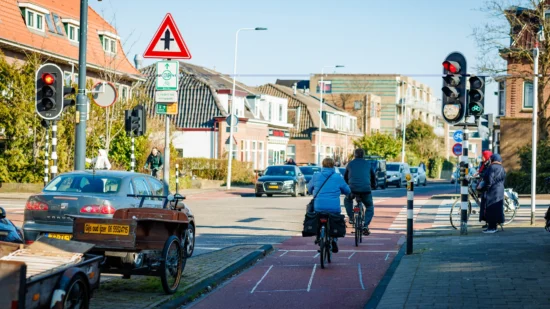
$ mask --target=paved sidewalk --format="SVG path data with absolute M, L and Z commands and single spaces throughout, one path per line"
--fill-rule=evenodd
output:
M 377 307 L 375 302 L 371 301 L 365 308 L 391 309 L 400 308 L 550 308 L 550 233 L 546 232 L 540 223 L 535 227 L 508 228 L 495 234 L 482 234 L 479 229 L 471 229 L 466 236 L 425 237 L 415 238 L 413 254 L 403 256 Z
M 174 295 L 165 295 L 158 277 L 135 276 L 128 280 L 116 278 L 106 282 L 102 282 L 100 288 L 94 295 L 91 301 L 90 309 L 113 308 L 122 309 L 155 308 L 180 297 L 198 297 L 202 290 L 201 285 L 211 286 L 211 288 L 220 283 L 220 278 L 220 274 L 225 273 L 232 276 L 231 272 L 241 271 L 244 267 L 236 267 L 242 260 L 250 257 L 252 253 L 262 250 L 260 245 L 244 245 L 231 247 L 214 252 L 193 257 L 188 260 L 185 267 L 179 289 Z

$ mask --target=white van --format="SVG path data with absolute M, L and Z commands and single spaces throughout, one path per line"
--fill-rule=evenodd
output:
M 391 163 L 387 163 L 386 167 L 387 181 L 386 180 L 387 185 L 394 185 L 398 188 L 402 187 L 407 185 L 406 175 L 410 173 L 410 166 L 406 163 L 393 162 Z

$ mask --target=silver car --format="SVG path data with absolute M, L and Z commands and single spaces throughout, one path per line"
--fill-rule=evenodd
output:
M 153 177 L 144 174 L 122 171 L 105 171 L 78 171 L 61 174 L 52 180 L 40 193 L 29 197 L 25 207 L 23 229 L 26 244 L 32 243 L 38 236 L 42 235 L 46 237 L 69 240 L 72 236 L 73 230 L 73 222 L 71 218 L 64 215 L 84 215 L 111 218 L 118 208 L 131 208 L 140 207 L 141 198 L 129 197 L 127 195 L 150 195 L 165 196 L 169 195 L 169 189 L 164 183 Z M 188 256 L 192 255 L 194 247 L 195 226 L 194 217 L 189 208 L 185 207 L 182 211 L 186 212 L 190 220 L 190 224 L 184 246 L 186 247 Z M 145 198 L 141 207 L 154 208 L 163 208 L 166 198 Z

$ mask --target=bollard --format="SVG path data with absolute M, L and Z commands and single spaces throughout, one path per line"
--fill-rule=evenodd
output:
M 411 175 L 408 173 L 406 177 L 407 181 L 407 241 L 406 254 L 408 255 L 412 254 L 413 250 L 413 221 L 414 199 L 414 179 L 412 179 Z
M 130 161 L 131 167 L 131 172 L 135 172 L 135 139 L 132 131 L 131 142 L 131 163 Z
M 176 177 L 176 193 L 178 193 L 179 181 L 179 164 L 177 164 L 175 165 L 176 171 L 175 173 Z

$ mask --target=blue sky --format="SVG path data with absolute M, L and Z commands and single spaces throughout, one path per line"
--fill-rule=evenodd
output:
M 267 27 L 269 31 L 244 31 L 239 36 L 238 74 L 248 75 L 238 79 L 253 86 L 274 81 L 278 78 L 308 78 L 310 73 L 319 73 L 324 65 L 343 64 L 346 68 L 338 69 L 338 73 L 393 73 L 409 75 L 434 88 L 435 93 L 440 97 L 441 77 L 427 75 L 442 74 L 441 62 L 451 51 L 460 51 L 467 57 L 469 73 L 473 73 L 478 53 L 472 33 L 472 27 L 487 16 L 479 10 L 484 0 L 338 0 L 154 0 L 89 0 L 91 6 L 110 22 L 115 25 L 130 59 L 137 53 L 142 54 L 166 14 L 172 14 L 192 55 L 191 63 L 211 68 L 223 73 L 232 74 L 233 68 L 235 33 L 241 27 Z M 486 112 L 497 112 L 496 83 L 486 87 Z M 155 59 L 146 59 L 144 65 L 152 63 Z

